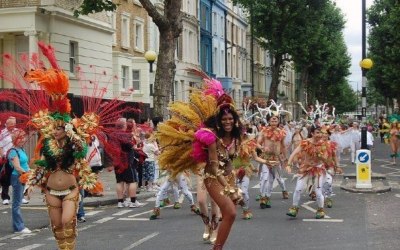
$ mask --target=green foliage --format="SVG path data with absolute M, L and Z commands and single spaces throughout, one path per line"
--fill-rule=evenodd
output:
M 240 4 L 248 9 L 251 15 L 254 32 L 263 42 L 263 47 L 271 53 L 274 58 L 289 54 L 294 62 L 296 71 L 307 77 L 302 78 L 301 87 L 306 89 L 310 101 L 320 100 L 336 106 L 337 110 L 342 112 L 354 109 L 356 105 L 353 91 L 345 79 L 350 73 L 351 60 L 346 47 L 342 33 L 345 23 L 343 15 L 340 10 L 329 0 L 237 0 L 233 2 Z M 275 80 L 274 75 L 278 77 L 283 67 L 283 63 L 272 68 L 272 78 L 271 91 Z M 273 73 L 279 71 L 277 75 Z
M 400 99 L 400 33 L 397 28 L 400 27 L 400 6 L 399 1 L 391 0 L 375 0 L 374 3 L 367 12 L 367 16 L 368 22 L 371 28 L 368 39 L 369 47 L 369 52 L 368 56 L 373 60 L 374 64 L 371 70 L 367 73 L 368 81 L 379 93 L 385 97 Z
M 115 11 L 117 7 L 117 4 L 115 4 L 110 0 L 84 0 L 80 7 L 79 8 L 74 10 L 74 16 L 77 17 L 80 15 L 87 15 L 91 13 L 95 13 L 105 11 Z

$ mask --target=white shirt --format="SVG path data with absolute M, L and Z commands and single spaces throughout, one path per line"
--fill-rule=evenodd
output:
M 367 131 L 367 145 L 371 145 L 372 147 L 374 139 L 374 138 L 371 132 Z
M 3 150 L 3 156 L 7 156 L 6 155 L 9 149 L 11 149 L 13 145 L 12 140 L 11 133 L 7 130 L 9 129 L 5 128 L 0 132 L 0 148 L 4 149 Z
M 85 159 L 89 162 L 89 166 L 100 166 L 102 165 L 101 156 L 100 152 L 98 148 L 99 144 L 99 142 L 97 138 L 95 138 L 95 140 L 90 144 L 92 145 L 88 145 L 88 148 L 87 153 Z
M 142 148 L 143 152 L 147 155 L 147 159 L 146 157 L 145 161 L 155 161 L 158 154 L 158 146 L 156 142 L 149 142 L 146 140 L 144 141 L 143 150 Z

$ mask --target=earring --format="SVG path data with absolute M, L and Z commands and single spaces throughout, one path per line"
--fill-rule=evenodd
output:
M 237 128 L 239 127 L 239 123 L 237 121 L 235 124 L 236 129 Z
M 220 130 L 220 128 L 217 124 L 217 130 Z

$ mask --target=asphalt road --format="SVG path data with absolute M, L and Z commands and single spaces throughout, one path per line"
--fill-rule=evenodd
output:
M 248 221 L 241 219 L 241 211 L 238 207 L 238 215 L 224 249 L 240 250 L 245 249 L 288 249 L 306 250 L 310 249 L 333 250 L 359 250 L 400 249 L 400 215 L 399 211 L 400 197 L 400 164 L 394 165 L 390 164 L 388 145 L 377 145 L 373 152 L 373 172 L 385 174 L 392 190 L 386 193 L 352 193 L 345 191 L 340 188 L 344 176 L 335 176 L 334 185 L 334 201 L 333 208 L 326 209 L 327 218 L 322 220 L 314 220 L 316 203 L 310 200 L 305 193 L 302 198 L 302 205 L 297 218 L 289 218 L 285 213 L 290 206 L 295 182 L 291 181 L 291 176 L 287 176 L 286 182 L 290 196 L 289 200 L 282 200 L 279 186 L 275 187 L 272 197 L 272 208 L 260 209 L 254 198 L 258 192 L 256 176 L 252 180 L 250 193 L 252 210 L 255 218 Z M 178 210 L 168 207 L 161 209 L 161 219 L 152 221 L 148 220 L 151 210 L 154 205 L 154 198 L 149 198 L 146 205 L 141 208 L 130 209 L 126 208 L 119 209 L 114 206 L 107 206 L 92 208 L 87 208 L 87 223 L 78 224 L 79 231 L 77 249 L 118 249 L 122 250 L 137 249 L 189 249 L 193 250 L 210 249 L 212 246 L 202 241 L 203 226 L 200 217 L 190 212 L 189 205 L 184 200 L 182 208 Z M 12 235 L 10 224 L 10 211 L 8 207 L 0 206 L 0 224 L 2 228 L 10 228 L 10 232 L 0 236 L 0 249 L 20 250 L 39 249 L 58 249 L 49 227 L 47 212 L 44 207 L 31 206 L 24 206 L 23 211 L 26 224 L 35 231 L 31 235 Z M 355 167 L 349 163 L 349 156 L 345 155 L 342 161 L 346 173 L 355 172 Z

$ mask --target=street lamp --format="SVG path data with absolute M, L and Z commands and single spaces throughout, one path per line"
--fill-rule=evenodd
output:
M 147 61 L 150 65 L 150 72 L 153 72 L 153 64 L 155 61 L 157 57 L 157 56 L 156 52 L 152 51 L 153 50 L 148 50 L 145 54 L 144 56 Z

